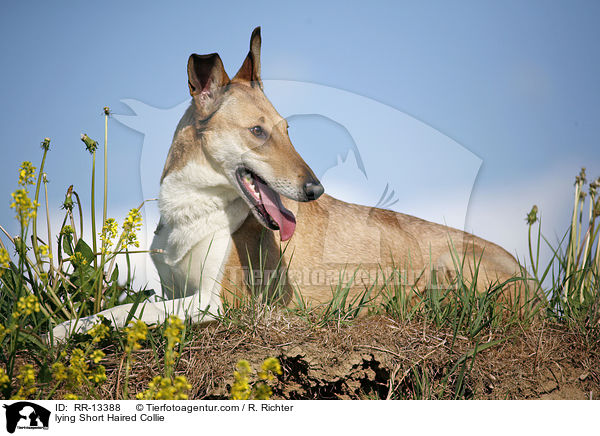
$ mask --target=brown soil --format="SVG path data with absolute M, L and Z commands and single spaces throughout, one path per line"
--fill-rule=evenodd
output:
M 505 332 L 491 333 L 477 341 L 458 335 L 453 342 L 452 332 L 434 328 L 421 321 L 401 324 L 381 316 L 361 318 L 348 325 L 319 328 L 312 327 L 302 319 L 274 310 L 261 316 L 257 323 L 244 322 L 245 328 L 215 324 L 204 327 L 195 326 L 192 333 L 193 340 L 185 345 L 176 372 L 185 375 L 192 386 L 190 399 L 228 399 L 236 363 L 241 359 L 248 360 L 254 369 L 258 369 L 265 358 L 273 356 L 279 358 L 284 373 L 272 384 L 275 399 L 409 399 L 416 398 L 439 399 L 466 398 L 485 399 L 597 399 L 600 394 L 600 343 L 586 344 L 585 339 L 561 326 L 541 323 L 528 328 Z M 156 361 L 163 362 L 155 357 L 155 352 L 148 349 L 137 352 L 130 380 L 130 392 L 142 392 L 152 377 L 161 373 Z M 106 399 L 115 399 L 122 386 L 124 374 L 123 355 L 108 355 L 106 365 L 108 381 L 101 389 Z M 479 350 L 473 361 L 471 352 L 477 346 Z

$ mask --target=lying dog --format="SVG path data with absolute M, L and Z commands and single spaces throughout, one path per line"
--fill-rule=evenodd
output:
M 159 206 L 161 217 L 152 245 L 152 258 L 160 276 L 164 295 L 170 299 L 166 304 L 148 303 L 134 315 L 147 323 L 161 322 L 171 314 L 200 321 L 210 321 L 222 306 L 222 299 L 249 292 L 275 292 L 264 279 L 261 286 L 247 286 L 248 275 L 256 277 L 256 269 L 278 274 L 278 292 L 286 304 L 297 291 L 305 301 L 322 302 L 330 298 L 332 285 L 341 280 L 340 273 L 361 270 L 361 275 L 352 274 L 352 292 L 359 292 L 375 280 L 387 279 L 389 272 L 399 272 L 405 287 L 423 289 L 442 280 L 451 280 L 458 269 L 471 278 L 477 273 L 477 288 L 484 291 L 492 283 L 506 280 L 521 272 L 520 266 L 510 254 L 495 244 L 458 230 L 391 211 L 345 203 L 324 194 L 324 188 L 291 144 L 287 131 L 287 122 L 277 112 L 264 94 L 260 68 L 261 31 L 258 27 L 252 34 L 249 52 L 237 74 L 230 80 L 218 54 L 191 55 L 188 62 L 188 82 L 192 102 L 177 126 L 161 179 Z M 122 327 L 132 307 L 124 304 L 100 313 Z M 76 329 L 85 330 L 97 321 L 97 316 L 81 319 Z M 68 335 L 71 324 L 67 322 L 53 329 L 56 337 Z

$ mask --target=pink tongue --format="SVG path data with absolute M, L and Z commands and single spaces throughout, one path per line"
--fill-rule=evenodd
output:
M 254 181 L 260 193 L 263 205 L 268 213 L 279 226 L 281 240 L 285 241 L 291 238 L 295 230 L 296 222 L 295 218 L 292 212 L 286 209 L 281 202 L 279 195 L 270 188 L 257 179 L 254 180 Z

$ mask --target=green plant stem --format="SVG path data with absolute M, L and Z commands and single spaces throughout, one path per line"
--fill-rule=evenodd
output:
M 532 269 L 536 280 L 538 279 L 537 274 L 536 268 L 536 264 L 533 257 L 532 247 L 531 240 L 531 232 L 532 224 L 528 224 L 528 245 L 530 260 Z
M 577 213 L 580 191 L 580 185 L 578 181 L 575 186 L 575 190 L 573 211 L 571 225 L 570 234 L 570 238 L 567 251 L 567 264 L 565 272 L 565 277 L 567 278 L 567 282 L 565 284 L 564 293 L 563 297 L 565 301 L 568 297 L 571 280 L 571 268 L 573 263 L 575 259 L 575 248 L 577 232 Z
M 96 233 L 95 210 L 95 170 L 96 154 L 94 150 L 92 153 L 93 158 L 92 169 L 91 196 L 91 216 L 92 234 L 92 238 L 93 252 L 96 253 L 97 251 Z M 100 281 L 95 298 L 94 304 L 94 308 L 95 312 L 100 312 L 101 287 L 102 283 Z M 98 263 L 97 258 L 95 255 L 93 259 L 94 263 L 94 269 L 98 269 Z
M 46 214 L 47 229 L 48 239 L 49 264 L 49 275 L 53 275 L 53 266 L 54 264 L 52 248 L 52 239 L 51 226 L 49 212 L 49 206 L 47 184 L 47 178 L 45 173 L 43 178 L 45 198 Z
M 107 157 L 108 153 L 107 142 L 108 118 L 108 115 L 105 115 L 105 124 L 104 147 L 104 186 L 103 209 L 103 227 L 105 223 L 107 218 L 107 183 L 108 179 L 107 172 Z
M 126 361 L 125 378 L 123 392 L 123 399 L 129 400 L 129 390 L 128 388 L 131 363 L 131 353 L 130 351 L 127 355 Z
M 102 231 L 104 231 L 107 218 L 107 185 L 108 181 L 107 168 L 107 157 L 108 153 L 107 144 L 108 116 L 105 111 L 105 121 L 104 144 L 104 178 L 103 201 L 103 212 Z M 97 301 L 100 301 L 102 294 L 102 288 L 104 280 L 104 271 L 106 244 L 103 239 L 100 260 L 100 274 L 97 293 Z M 98 251 L 94 245 L 94 252 Z M 97 307 L 97 311 L 99 311 L 101 307 Z M 96 256 L 94 256 L 95 260 Z
M 48 150 L 44 149 L 41 163 L 37 178 L 35 196 L 34 201 L 34 205 L 38 203 L 40 189 L 42 176 L 45 164 L 45 162 Z M 32 220 L 32 225 L 33 241 L 32 246 L 37 263 L 41 263 L 41 259 L 38 251 L 37 234 L 37 212 Z
M 38 267 L 36 263 L 32 261 L 25 255 L 24 263 L 25 261 L 30 269 L 31 268 L 41 281 L 41 272 Z M 46 290 L 50 296 L 54 299 L 54 303 L 60 306 L 62 304 L 52 288 L 47 288 Z M 40 301 L 40 309 L 44 315 L 50 317 L 52 311 L 45 307 L 43 301 Z M 69 314 L 66 311 L 65 313 L 68 317 Z M 20 267 L 19 271 L 21 271 L 21 265 Z M 22 260 L 20 258 L 19 262 Z M 21 276 L 18 277 L 21 278 Z
M 15 300 L 13 303 L 13 310 L 22 293 L 24 272 L 24 266 L 26 257 L 25 250 L 25 239 L 27 231 L 27 221 L 24 225 L 21 219 L 20 232 L 20 239 L 18 243 L 21 247 L 17 247 L 18 261 L 18 277 L 15 289 Z M 9 346 L 10 350 L 6 368 L 9 378 L 12 379 L 14 372 L 14 367 L 18 342 L 17 339 L 20 326 L 17 320 L 17 329 L 11 329 L 11 339 L 9 342 Z
M 79 214 L 80 228 L 80 236 L 83 236 L 83 229 L 84 225 L 83 220 L 83 213 L 80 198 L 78 194 L 74 189 L 72 195 L 75 195 L 77 202 Z M 73 220 L 72 212 L 70 212 L 70 216 L 73 228 L 74 229 L 75 229 L 74 218 Z M 77 239 L 78 238 L 74 238 L 74 242 L 76 245 Z

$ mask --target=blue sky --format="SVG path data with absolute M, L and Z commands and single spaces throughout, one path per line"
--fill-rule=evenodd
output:
M 189 54 L 219 52 L 230 75 L 234 74 L 247 52 L 249 36 L 255 25 L 263 26 L 262 76 L 274 85 L 266 91 L 278 108 L 298 99 L 284 99 L 290 88 L 277 88 L 277 83 L 291 81 L 323 87 L 312 97 L 317 109 L 307 106 L 306 112 L 321 115 L 327 98 L 340 90 L 352 96 L 352 111 L 330 98 L 331 111 L 347 121 L 345 126 L 317 117 L 297 118 L 291 129 L 292 139 L 307 161 L 317 166 L 325 148 L 354 141 L 362 153 L 371 153 L 371 181 L 380 168 L 394 184 L 396 203 L 393 209 L 460 226 L 503 245 L 510 251 L 522 254 L 527 236 L 523 218 L 533 203 L 540 205 L 546 235 L 564 232 L 570 211 L 572 182 L 581 165 L 587 167 L 589 178 L 600 176 L 600 53 L 596 48 L 600 37 L 600 3 L 592 1 L 552 1 L 363 2 L 355 4 L 347 2 L 246 2 L 224 6 L 211 2 L 4 2 L 0 7 L 0 43 L 2 58 L 0 77 L 1 125 L 0 223 L 16 233 L 12 210 L 8 208 L 16 182 L 17 168 L 24 159 L 39 165 L 41 139 L 47 136 L 53 140 L 47 164 L 51 202 L 58 206 L 68 185 L 73 184 L 88 204 L 90 158 L 79 139 L 82 131 L 101 142 L 103 135 L 102 107 L 108 105 L 115 114 L 133 115 L 132 109 L 120 100 L 129 99 L 159 109 L 171 109 L 188 99 L 186 64 Z M 112 120 L 110 124 L 110 214 L 120 216 L 144 198 L 139 163 L 151 138 Z M 330 181 L 330 191 L 348 200 L 377 203 L 382 186 L 377 186 L 368 198 L 359 196 L 359 177 L 351 156 L 346 173 L 342 163 L 323 178 Z M 166 153 L 174 126 L 165 121 L 162 138 L 155 145 Z M 406 140 L 400 140 L 390 123 L 405 125 Z M 372 102 L 373 112 L 360 114 L 364 102 Z M 397 159 L 403 163 L 395 170 L 388 165 Z M 387 113 L 389 107 L 396 115 L 388 117 L 372 116 Z

